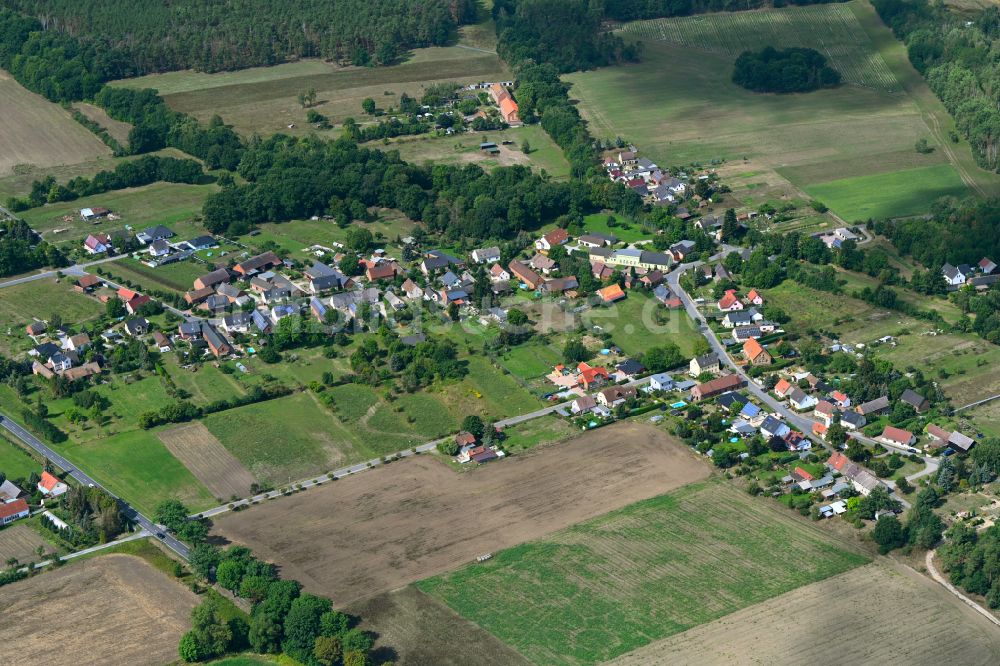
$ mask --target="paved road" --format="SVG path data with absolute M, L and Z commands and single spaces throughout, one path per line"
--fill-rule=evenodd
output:
M 75 265 L 60 269 L 47 271 L 0 283 L 0 288 L 9 287 L 55 276 L 60 272 L 66 275 L 81 277 L 86 274 L 86 269 L 90 267 L 110 262 L 116 261 L 123 258 L 128 255 L 118 255 L 111 257 L 107 257 L 91 262 Z
M 101 488 L 119 502 L 126 517 L 147 532 L 155 534 L 164 533 L 163 543 L 169 548 L 186 560 L 189 554 L 189 548 L 164 530 L 157 527 L 152 521 L 83 472 L 54 450 L 4 414 L 0 414 L 0 425 L 26 445 L 45 457 L 54 464 L 70 474 L 73 479 L 83 486 L 92 486 Z

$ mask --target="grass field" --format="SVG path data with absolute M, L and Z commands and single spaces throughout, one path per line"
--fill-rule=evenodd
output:
M 879 561 L 803 587 L 645 647 L 610 662 L 615 666 L 662 666 L 684 664 L 721 664 L 748 663 L 747 655 L 752 653 L 755 664 L 789 665 L 807 663 L 870 664 L 906 664 L 912 666 L 933 666 L 943 663 L 984 666 L 1000 661 L 1000 643 L 995 626 L 928 578 L 892 561 Z M 817 627 L 836 627 L 836 631 L 817 631 Z
M 280 563 L 284 576 L 301 581 L 308 591 L 328 595 L 338 606 L 391 590 L 432 575 L 444 573 L 482 554 L 534 539 L 605 512 L 706 477 L 711 470 L 685 446 L 663 431 L 641 423 L 625 422 L 585 433 L 557 446 L 545 447 L 458 474 L 433 455 L 422 455 L 381 467 L 216 519 L 213 535 L 249 546 L 263 559 Z
M 83 561 L 18 582 L 4 588 L 5 613 L 11 624 L 4 632 L 4 646 L 26 663 L 45 663 L 55 666 L 127 666 L 140 663 L 171 663 L 177 659 L 177 646 L 182 634 L 190 628 L 189 613 L 199 602 L 198 595 L 138 557 L 110 554 Z M 59 647 L 53 650 L 52 637 L 58 637 Z
M 216 113 L 243 133 L 271 134 L 277 132 L 306 134 L 315 130 L 305 122 L 306 110 L 297 102 L 297 95 L 310 88 L 317 90 L 318 102 L 313 108 L 338 124 L 348 117 L 365 120 L 360 101 L 367 97 L 372 97 L 381 108 L 397 107 L 401 93 L 419 98 L 426 87 L 435 83 L 447 82 L 472 83 L 510 78 L 510 72 L 497 56 L 455 46 L 414 50 L 404 63 L 390 67 L 342 67 L 315 60 L 307 60 L 265 68 L 254 68 L 235 72 L 208 74 L 187 71 L 153 75 L 118 82 L 114 85 L 133 87 L 150 87 L 158 89 L 172 109 L 190 113 L 204 121 Z
M 32 473 L 41 473 L 42 465 L 25 453 L 20 447 L 9 441 L 6 436 L 0 437 L 0 470 L 8 479 L 26 478 Z
M 844 550 L 838 542 L 812 525 L 736 489 L 720 480 L 693 484 L 570 527 L 547 538 L 494 554 L 492 560 L 418 583 L 418 588 L 443 600 L 463 616 L 472 619 L 537 664 L 593 664 L 610 659 L 647 644 L 864 563 L 865 556 Z
M 827 205 L 842 218 L 849 221 L 863 221 L 869 218 L 892 217 L 904 217 L 927 212 L 934 201 L 945 196 L 965 197 L 968 191 L 955 169 L 949 163 L 874 175 L 845 178 L 805 187 L 806 193 Z
M 693 345 L 700 335 L 690 318 L 683 310 L 667 310 L 656 300 L 639 290 L 631 290 L 626 299 L 613 304 L 608 308 L 595 308 L 584 313 L 583 320 L 590 326 L 599 325 L 603 330 L 612 334 L 613 340 L 627 355 L 638 355 L 649 347 L 668 342 L 676 343 L 685 355 L 690 355 Z M 664 323 L 657 323 L 653 312 L 659 312 Z
M 92 133 L 73 119 L 69 112 L 40 96 L 25 89 L 5 71 L 0 70 L 0 114 L 4 119 L 0 127 L 0 176 L 12 173 L 17 165 L 47 166 L 73 164 L 90 160 L 102 155 L 110 155 L 111 151 Z
M 868 2 L 857 0 L 850 3 L 667 19 L 624 26 L 624 33 L 655 25 L 671 42 L 643 37 L 644 51 L 641 63 L 568 75 L 572 93 L 595 134 L 606 138 L 625 137 L 660 165 L 727 160 L 726 172 L 756 172 L 756 179 L 746 184 L 769 183 L 756 192 L 736 183 L 746 206 L 772 199 L 802 197 L 801 191 L 823 183 L 931 167 L 939 168 L 895 183 L 890 191 L 877 179 L 870 185 L 862 181 L 863 196 L 882 195 L 875 203 L 884 211 L 924 212 L 933 192 L 943 183 L 946 193 L 954 193 L 956 183 L 967 182 L 983 192 L 998 192 L 1000 178 L 975 167 L 967 144 L 953 145 L 946 137 L 951 120 L 917 73 L 907 64 L 905 51 L 880 22 Z M 844 68 L 875 87 L 851 85 L 799 95 L 754 94 L 731 83 L 732 62 L 740 48 L 781 38 L 784 42 L 817 47 L 857 65 Z M 924 137 L 937 149 L 927 156 L 916 153 L 913 144 Z M 830 202 L 836 213 L 841 202 Z M 947 171 L 950 163 L 958 172 Z
M 4 288 L 0 292 L 0 328 L 5 334 L 8 327 L 14 328 L 13 337 L 24 339 L 24 326 L 35 318 L 46 319 L 57 313 L 65 323 L 80 324 L 103 313 L 104 307 L 98 300 L 73 291 L 70 279 L 61 282 L 54 278 L 47 278 Z
M 587 232 L 608 234 L 616 237 L 620 241 L 628 243 L 651 238 L 653 234 L 644 230 L 639 226 L 629 223 L 629 228 L 623 228 L 620 224 L 613 227 L 609 226 L 607 222 L 609 215 L 620 222 L 626 222 L 621 217 L 605 212 L 588 215 L 584 217 L 584 228 Z
M 215 497 L 225 501 L 233 497 L 245 497 L 251 495 L 251 487 L 256 481 L 246 468 L 200 423 L 190 423 L 167 428 L 158 432 L 159 439 L 166 447 Z
M 333 242 L 344 242 L 349 229 L 353 227 L 341 228 L 330 220 L 297 220 L 288 222 L 259 225 L 256 235 L 240 237 L 240 241 L 251 246 L 258 246 L 262 243 L 272 241 L 285 250 L 294 254 L 303 253 L 309 247 L 316 243 L 330 248 Z M 381 210 L 376 221 L 362 224 L 374 236 L 381 234 L 390 243 L 398 236 L 405 237 L 412 233 L 417 224 L 397 211 L 389 210 Z M 303 255 L 295 257 L 305 261 L 309 259 Z
M 192 221 L 200 215 L 204 199 L 216 189 L 216 185 L 194 185 L 167 183 L 155 183 L 147 186 L 119 190 L 67 202 L 47 205 L 26 211 L 19 215 L 51 243 L 71 242 L 74 247 L 89 233 L 114 231 L 124 229 L 127 224 L 137 230 L 155 224 L 166 224 L 178 234 L 178 240 L 204 233 L 204 228 Z M 121 216 L 120 220 L 103 222 L 97 225 L 83 222 L 79 216 L 80 208 L 104 206 Z M 63 216 L 71 217 L 72 221 L 64 223 Z
M 111 266 L 103 267 L 118 277 L 126 278 L 144 287 L 183 293 L 192 289 L 194 279 L 212 270 L 211 266 L 190 259 L 152 268 L 130 257 L 117 261 Z
M 179 499 L 195 512 L 215 505 L 215 498 L 164 446 L 153 431 L 132 431 L 82 444 L 74 442 L 61 445 L 59 450 L 80 468 L 116 494 L 125 498 L 140 511 L 152 512 L 158 503 L 167 499 Z
M 579 434 L 580 431 L 565 420 L 556 416 L 546 416 L 518 424 L 505 429 L 504 449 L 510 453 L 529 450 L 541 445 L 562 441 Z

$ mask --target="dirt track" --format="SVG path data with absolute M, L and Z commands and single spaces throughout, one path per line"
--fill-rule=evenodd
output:
M 126 555 L 110 554 L 66 566 L 5 587 L 0 592 L 0 605 L 3 609 L 3 627 L 0 631 L 0 643 L 9 663 L 55 666 L 131 666 L 137 664 L 162 664 L 176 661 L 178 641 L 189 626 L 189 612 L 199 601 L 197 596 L 141 559 Z
M 336 605 L 344 605 L 454 568 L 480 555 L 534 539 L 572 524 L 706 477 L 710 469 L 664 432 L 644 424 L 624 423 L 587 433 L 574 440 L 458 474 L 428 455 L 405 460 L 302 493 L 263 504 L 219 519 L 213 534 L 252 547 L 259 555 L 280 565 L 283 575 L 301 581 L 308 590 L 330 596 Z

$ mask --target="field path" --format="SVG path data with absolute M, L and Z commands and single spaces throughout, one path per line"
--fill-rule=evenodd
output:
M 995 625 L 1000 626 L 1000 620 L 986 609 L 959 591 L 956 587 L 946 580 L 934 565 L 934 557 L 937 550 L 929 550 L 925 557 L 925 563 L 928 571 L 933 579 L 966 604 L 985 617 Z

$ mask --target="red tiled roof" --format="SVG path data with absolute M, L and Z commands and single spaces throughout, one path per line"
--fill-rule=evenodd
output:
M 747 359 L 751 361 L 767 353 L 756 339 L 750 338 L 743 344 L 743 352 Z
M 0 504 L 0 521 L 28 510 L 28 505 L 25 499 L 20 499 L 4 504 Z
M 51 492 L 55 488 L 57 484 L 61 483 L 58 478 L 46 471 L 43 470 L 39 484 L 47 491 Z
M 618 284 L 613 284 L 598 290 L 596 292 L 604 302 L 612 302 L 625 297 L 625 294 Z
M 818 403 L 815 407 L 814 411 L 826 415 L 832 415 L 834 411 L 834 406 L 830 402 L 823 400 Z
M 886 426 L 880 437 L 896 442 L 908 443 L 913 437 L 911 432 L 892 426 Z
M 813 476 L 802 468 L 798 466 L 793 471 L 802 478 L 809 480 L 813 480 L 814 478 Z
M 793 386 L 789 381 L 785 379 L 780 379 L 777 383 L 774 388 L 775 393 L 779 395 L 783 395 L 787 392 L 791 390 Z
M 567 242 L 569 237 L 567 230 L 561 228 L 557 228 L 544 235 L 544 237 L 551 246 Z
M 727 309 L 733 306 L 739 300 L 736 295 L 734 290 L 728 290 L 725 294 L 722 299 L 719 300 L 718 305 L 719 309 Z

